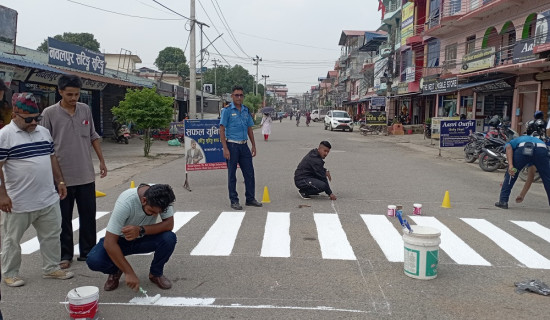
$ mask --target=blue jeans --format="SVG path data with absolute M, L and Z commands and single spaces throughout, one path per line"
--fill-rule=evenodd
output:
M 526 165 L 531 164 L 537 168 L 547 194 L 547 197 L 550 205 L 550 159 L 547 148 L 537 147 L 535 148 L 532 156 L 527 156 L 523 155 L 523 147 L 519 147 L 514 150 L 513 159 L 514 167 L 520 172 Z M 505 175 L 500 194 L 499 202 L 503 203 L 507 203 L 512 189 L 519 175 L 516 173 L 511 179 L 507 169 Z
M 229 198 L 232 203 L 238 203 L 239 201 L 238 194 L 236 190 L 236 183 L 237 179 L 236 177 L 237 163 L 240 167 L 244 178 L 246 202 L 251 202 L 255 200 L 255 178 L 251 152 L 247 144 L 240 144 L 228 142 L 227 144 L 230 154 L 230 159 L 226 160 L 228 169 L 228 180 Z
M 142 254 L 154 252 L 154 257 L 150 269 L 150 273 L 154 276 L 162 276 L 163 272 L 164 266 L 168 261 L 174 251 L 177 240 L 177 236 L 171 231 L 167 231 L 162 233 L 154 235 L 147 235 L 141 238 L 136 239 L 132 241 L 128 241 L 122 237 L 119 238 L 118 243 L 124 256 L 135 254 Z M 104 247 L 104 238 L 101 238 L 99 242 L 95 245 L 89 253 L 86 261 L 89 268 L 94 271 L 98 271 L 107 274 L 114 274 L 120 270 L 112 261 Z

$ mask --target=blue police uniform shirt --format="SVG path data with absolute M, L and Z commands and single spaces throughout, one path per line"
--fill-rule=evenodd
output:
M 532 136 L 526 135 L 522 136 L 521 136 L 512 140 L 505 145 L 505 148 L 507 145 L 511 145 L 512 149 L 514 149 L 515 150 L 520 143 L 525 142 L 531 142 L 535 144 L 538 143 L 545 143 L 540 139 Z
M 248 127 L 252 127 L 254 123 L 247 107 L 241 104 L 241 110 L 239 111 L 232 102 L 221 114 L 220 125 L 224 125 L 225 129 L 226 140 L 231 140 L 240 141 L 248 139 Z

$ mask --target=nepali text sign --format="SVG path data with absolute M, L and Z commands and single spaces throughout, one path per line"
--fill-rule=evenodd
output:
M 387 125 L 387 121 L 385 112 L 367 112 L 365 115 L 365 120 L 366 124 L 371 125 Z
M 382 96 L 376 96 L 371 98 L 371 106 L 374 107 L 378 107 L 385 106 L 386 101 L 386 98 Z
M 462 63 L 461 73 L 467 73 L 494 67 L 495 61 L 495 47 L 491 47 L 484 49 L 478 50 L 463 56 Z
M 27 81 L 30 82 L 34 82 L 38 83 L 43 84 L 57 85 L 58 80 L 61 75 L 60 73 L 51 72 L 49 71 L 35 70 L 30 76 Z M 82 78 L 82 89 L 91 90 L 102 90 L 106 87 L 107 83 Z
M 440 122 L 440 147 L 460 147 L 466 145 L 468 141 L 469 134 L 475 131 L 475 120 L 444 120 Z
M 537 14 L 537 19 L 535 35 L 535 46 L 533 50 L 534 53 L 538 53 L 550 50 L 550 10 Z
M 186 171 L 226 169 L 227 165 L 223 153 L 223 149 L 219 133 L 219 120 L 184 120 L 185 134 Z
M 442 79 L 436 78 L 438 79 L 423 79 L 422 90 L 424 94 L 428 93 L 435 94 L 440 93 L 457 91 L 458 87 L 458 80 L 456 76 L 452 78 Z
M 77 70 L 90 72 L 103 75 L 105 67 L 105 58 L 103 54 L 89 50 L 89 49 L 76 45 L 57 40 L 53 38 L 48 38 L 48 49 L 49 57 L 48 64 L 65 67 Z
M 401 36 L 401 46 L 405 46 L 407 38 L 414 36 L 414 12 L 415 4 L 410 2 L 406 3 L 408 4 L 403 5 L 402 9 Z

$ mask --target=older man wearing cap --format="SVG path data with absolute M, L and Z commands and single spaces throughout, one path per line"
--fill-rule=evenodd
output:
M 40 246 L 40 250 L 43 260 L 43 278 L 60 279 L 68 279 L 73 277 L 73 272 L 61 270 L 59 266 L 60 256 L 60 246 L 59 237 L 61 230 L 61 214 L 59 204 L 60 199 L 65 198 L 67 191 L 59 164 L 54 154 L 54 149 L 52 137 L 47 129 L 37 124 L 41 118 L 39 108 L 34 97 L 31 93 L 13 94 L 12 100 L 13 108 L 12 121 L 0 131 L 0 208 L 3 217 L 2 236 L 2 255 L 1 260 L 3 281 L 10 287 L 19 287 L 26 283 L 18 275 L 21 263 L 21 251 L 20 242 L 24 233 L 32 223 L 36 231 Z

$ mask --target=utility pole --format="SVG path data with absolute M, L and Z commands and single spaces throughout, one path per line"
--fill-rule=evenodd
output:
M 268 77 L 269 79 L 269 75 L 262 75 L 262 77 L 264 80 L 264 92 L 263 103 L 263 107 L 266 107 L 266 94 L 267 90 L 266 83 Z
M 201 102 L 201 119 L 204 119 L 204 111 L 203 113 L 204 105 L 204 96 L 203 71 L 203 56 L 204 52 L 203 47 L 203 26 L 204 25 L 200 24 L 200 29 L 201 35 L 200 39 L 201 53 Z
M 189 100 L 188 109 L 189 119 L 194 119 L 196 116 L 196 53 L 196 49 L 195 26 L 196 21 L 195 18 L 195 0 L 190 0 L 190 20 L 191 27 L 190 34 L 190 83 Z
M 256 54 L 256 58 L 252 58 L 252 59 L 255 63 L 253 64 L 256 66 L 256 70 L 255 87 L 255 93 L 257 96 L 258 80 L 258 66 L 260 61 L 262 61 L 262 58 L 257 55 Z
M 218 64 L 216 64 L 222 61 L 214 58 L 212 61 L 214 64 L 215 77 L 214 90 L 215 95 L 217 96 L 217 68 Z

